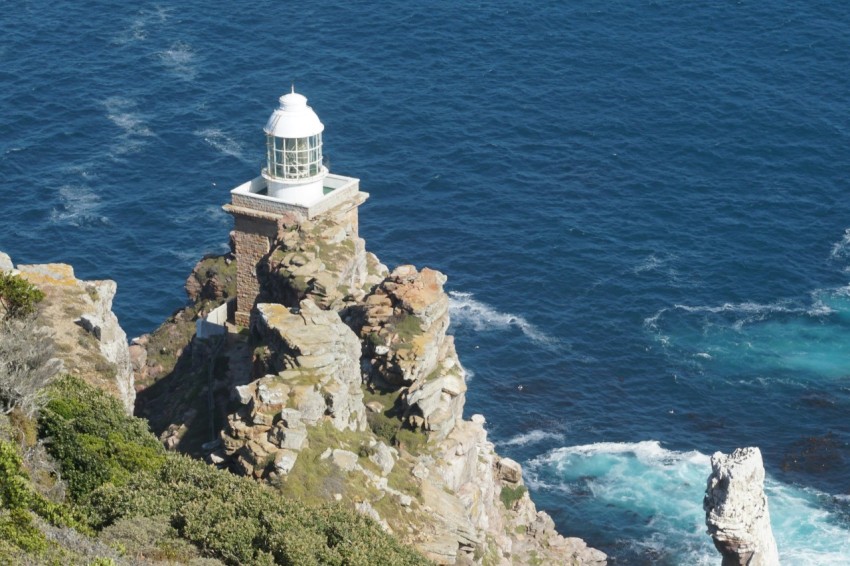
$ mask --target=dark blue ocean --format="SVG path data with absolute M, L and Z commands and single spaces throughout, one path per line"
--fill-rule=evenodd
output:
M 130 337 L 152 330 L 185 300 L 182 283 L 200 255 L 226 250 L 231 220 L 221 209 L 231 188 L 257 175 L 264 155 L 263 124 L 293 81 L 325 123 L 325 151 L 332 171 L 358 177 L 371 198 L 361 209 L 361 234 L 384 263 L 434 267 L 448 274 L 457 347 L 470 375 L 467 415 L 483 413 L 499 451 L 523 462 L 535 501 L 552 514 L 562 532 L 584 537 L 623 564 L 719 564 L 704 529 L 701 503 L 711 452 L 756 444 L 764 453 L 771 514 L 783 564 L 850 564 L 850 73 L 850 13 L 841 1 L 714 2 L 703 5 L 621 0 L 530 5 L 514 2 L 333 2 L 318 3 L 190 1 L 180 3 L 0 1 L 0 247 L 18 263 L 68 261 L 82 278 L 113 278 L 120 285 L 114 308 Z

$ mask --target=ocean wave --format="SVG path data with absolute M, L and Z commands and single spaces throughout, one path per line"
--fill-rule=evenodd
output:
M 455 291 L 448 292 L 450 300 L 450 313 L 453 321 L 461 325 L 468 325 L 477 331 L 504 330 L 513 327 L 518 329 L 531 340 L 542 345 L 552 346 L 558 343 L 557 339 L 544 333 L 521 316 L 509 313 L 503 313 L 488 305 L 475 299 L 472 293 Z
M 229 137 L 221 130 L 217 128 L 206 128 L 206 129 L 195 131 L 195 135 L 200 137 L 211 147 L 222 154 L 234 157 L 247 164 L 251 164 L 256 160 L 252 160 L 247 157 L 243 145 L 239 142 Z
M 634 443 L 624 442 L 605 442 L 557 448 L 531 461 L 536 465 L 548 463 L 561 462 L 567 457 L 574 455 L 584 457 L 593 457 L 601 454 L 634 455 L 639 461 L 649 463 L 670 464 L 675 462 L 684 461 L 692 464 L 709 465 L 711 461 L 709 457 L 697 451 L 677 452 L 663 448 L 658 440 L 647 440 Z
M 181 41 L 177 41 L 167 49 L 158 53 L 161 62 L 170 70 L 184 80 L 194 80 L 197 75 L 197 69 L 195 63 L 195 55 L 190 45 Z
M 765 304 L 751 302 L 735 303 L 725 303 L 719 306 L 692 306 L 680 304 L 675 304 L 674 308 L 691 313 L 727 313 L 725 312 L 748 314 L 792 313 L 805 313 L 809 309 L 803 309 L 795 307 L 789 307 L 787 301 L 781 301 L 781 302 Z
M 519 434 L 507 440 L 497 443 L 504 446 L 526 446 L 526 445 L 539 443 L 546 440 L 564 440 L 564 434 L 560 433 L 541 430 L 533 430 L 529 432 Z

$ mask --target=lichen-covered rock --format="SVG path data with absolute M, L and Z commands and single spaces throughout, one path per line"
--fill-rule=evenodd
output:
M 485 418 L 475 414 L 470 421 L 462 420 L 467 381 L 449 334 L 449 300 L 443 289 L 446 277 L 435 270 L 401 266 L 388 275 L 385 267 L 363 248 L 349 217 L 341 216 L 310 221 L 284 218 L 279 222 L 276 244 L 258 268 L 261 291 L 253 322 L 253 358 L 233 380 L 230 411 L 213 461 L 247 475 L 272 480 L 282 489 L 297 492 L 303 483 L 311 484 L 311 496 L 337 500 L 367 514 L 439 564 L 605 564 L 606 556 L 578 540 L 559 535 L 550 516 L 536 509 L 523 484 L 521 465 L 497 454 L 484 429 Z M 371 398 L 364 404 L 364 382 Z
M 274 302 L 295 308 L 306 297 L 325 309 L 339 310 L 361 298 L 386 275 L 387 270 L 373 254 L 366 252 L 364 240 L 357 235 L 356 214 L 352 215 L 349 208 L 340 207 L 327 212 L 319 219 L 307 220 L 284 216 L 278 224 L 278 232 L 274 247 L 258 270 L 261 292 L 260 302 Z
M 320 309 L 311 299 L 305 299 L 296 310 L 276 304 L 258 304 L 259 317 L 258 330 L 275 355 L 271 363 L 284 383 L 291 387 L 290 399 L 298 394 L 308 400 L 302 400 L 294 406 L 306 415 L 315 403 L 321 403 L 322 416 L 327 416 L 337 429 L 365 430 L 366 422 L 360 371 L 360 342 L 351 329 L 343 323 L 336 312 Z
M 376 442 L 372 447 L 373 451 L 368 458 L 379 467 L 382 476 L 386 476 L 391 472 L 398 458 L 398 451 L 394 448 L 388 446 L 382 442 Z
M 557 532 L 553 520 L 544 512 L 538 511 L 523 484 L 521 466 L 515 461 L 498 456 L 492 443 L 488 441 L 482 417 L 469 421 L 460 420 L 447 437 L 438 441 L 431 451 L 435 457 L 419 460 L 429 471 L 420 474 L 423 506 L 435 510 L 436 520 L 432 522 L 433 544 L 420 549 L 437 562 L 450 564 L 466 560 L 475 564 L 474 555 L 486 554 L 496 564 L 574 564 L 603 565 L 608 560 L 605 554 L 586 545 L 581 539 L 563 537 Z M 501 502 L 502 489 L 522 490 L 522 495 L 509 510 Z M 443 554 L 451 546 L 446 542 L 453 539 L 455 543 L 455 556 L 450 558 Z
M 110 280 L 84 281 L 76 278 L 72 266 L 65 264 L 44 264 L 40 265 L 17 265 L 20 275 L 39 288 L 46 296 L 39 309 L 39 322 L 49 327 L 53 333 L 53 339 L 57 346 L 56 354 L 63 362 L 67 372 L 78 376 L 95 386 L 112 394 L 122 401 L 128 413 L 132 413 L 135 400 L 134 377 L 126 335 L 112 310 L 112 302 L 117 290 L 116 282 Z
M 364 350 L 370 378 L 379 387 L 402 387 L 401 399 L 405 406 L 405 419 L 410 426 L 423 429 L 443 437 L 449 434 L 462 413 L 466 389 L 464 372 L 457 359 L 453 337 L 446 334 L 449 323 L 448 298 L 442 287 L 446 279 L 443 274 L 427 268 L 417 271 L 413 266 L 405 265 L 397 268 L 365 299 L 359 333 L 364 342 Z
M 364 431 L 367 426 L 359 365 L 360 343 L 353 331 L 343 323 L 336 312 L 320 309 L 311 299 L 305 299 L 296 310 L 277 304 L 262 304 L 258 306 L 259 315 L 257 329 L 269 349 L 268 369 L 274 372 L 247 384 L 235 387 L 234 396 L 242 408 L 229 415 L 222 437 L 225 452 L 243 473 L 263 477 L 272 472 L 285 475 L 293 465 L 297 455 L 309 442 L 306 425 L 315 426 L 326 420 L 338 430 Z M 278 454 L 285 450 L 288 456 L 278 463 Z M 273 470 L 268 461 L 274 461 Z
M 716 547 L 723 557 L 722 566 L 777 566 L 779 562 L 777 548 L 771 529 L 767 498 L 764 491 L 764 469 L 759 448 L 737 448 L 732 454 L 715 453 L 711 458 L 712 472 L 708 479 L 703 506 L 706 513 L 706 525 Z

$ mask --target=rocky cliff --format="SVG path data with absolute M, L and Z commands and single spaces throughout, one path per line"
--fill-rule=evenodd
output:
M 251 329 L 232 328 L 215 346 L 215 368 L 207 365 L 211 341 L 175 340 L 173 367 L 163 367 L 164 336 L 184 337 L 188 321 L 206 311 L 197 306 L 235 295 L 215 274 L 210 281 L 210 266 L 222 259 L 209 258 L 198 265 L 186 284 L 195 305 L 177 313 L 153 335 L 136 341 L 147 350 L 139 370 L 151 392 L 140 391 L 144 411 L 171 448 L 205 454 L 209 462 L 271 483 L 284 493 L 310 501 L 337 500 L 349 504 L 440 564 L 604 564 L 607 557 L 578 539 L 561 537 L 549 515 L 536 509 L 523 482 L 520 464 L 498 455 L 487 437 L 483 415 L 463 419 L 466 387 L 465 374 L 449 333 L 449 300 L 443 289 L 446 277 L 437 271 L 405 265 L 389 272 L 357 236 L 349 215 L 328 214 L 315 222 L 283 217 L 273 247 L 257 266 L 260 290 Z M 165 420 L 158 414 L 163 402 L 175 407 L 190 393 L 212 400 L 208 407 L 186 401 L 186 415 L 172 409 Z M 201 443 L 192 431 L 207 429 L 199 414 L 212 413 L 218 433 Z
M 723 566 L 778 566 L 779 562 L 776 544 L 772 533 L 767 500 L 764 490 L 764 469 L 759 448 L 740 448 L 728 455 L 718 452 L 711 457 L 712 472 L 709 476 L 704 503 L 708 533 L 712 536 L 715 546 L 721 554 Z
M 116 283 L 110 280 L 83 281 L 76 278 L 72 266 L 64 264 L 22 265 L 13 266 L 10 257 L 0 252 L 0 269 L 14 271 L 45 293 L 45 298 L 38 308 L 37 323 L 48 328 L 55 348 L 55 356 L 63 362 L 64 372 L 78 376 L 95 386 L 109 392 L 120 399 L 129 413 L 133 410 L 135 399 L 134 376 L 131 366 L 127 338 L 111 308 L 117 288 Z

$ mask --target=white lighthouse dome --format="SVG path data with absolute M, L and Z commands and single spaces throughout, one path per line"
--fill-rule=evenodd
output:
M 320 133 L 324 130 L 324 126 L 312 108 L 308 106 L 306 97 L 293 91 L 280 97 L 280 107 L 272 113 L 264 129 L 267 134 L 281 138 L 300 138 L 312 136 Z

